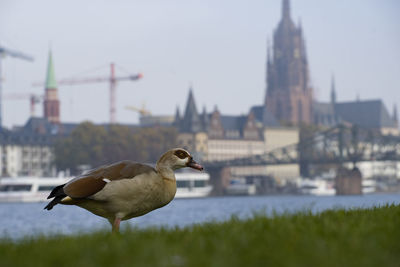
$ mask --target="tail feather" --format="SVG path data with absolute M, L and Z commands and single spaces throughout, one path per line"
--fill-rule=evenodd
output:
M 49 210 L 50 210 L 57 204 L 61 201 L 63 197 L 56 197 L 47 204 L 44 209 Z
M 55 197 L 61 193 L 62 191 L 62 194 L 65 194 L 63 190 L 63 187 L 67 184 L 63 184 L 58 186 L 57 186 L 54 188 L 53 189 L 50 194 L 47 198 L 48 199 Z
M 51 210 L 56 204 L 60 203 L 63 198 L 67 196 L 64 191 L 63 188 L 65 184 L 63 184 L 54 188 L 51 192 L 47 199 L 54 198 L 46 205 L 44 209 L 49 210 Z

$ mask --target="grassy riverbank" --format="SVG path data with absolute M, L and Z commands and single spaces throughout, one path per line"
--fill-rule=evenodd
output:
M 154 266 L 322 266 L 400 266 L 400 206 L 387 206 L 373 209 L 346 211 L 340 210 L 328 211 L 315 215 L 305 212 L 292 215 L 281 215 L 270 218 L 259 216 L 243 221 L 234 218 L 224 223 L 209 223 L 182 229 L 156 229 L 140 230 L 134 229 L 125 231 L 119 236 L 112 236 L 107 231 L 77 236 L 41 238 L 16 242 L 0 240 L 0 266 Z

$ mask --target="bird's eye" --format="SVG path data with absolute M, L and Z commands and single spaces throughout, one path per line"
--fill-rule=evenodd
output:
M 188 157 L 188 153 L 186 151 L 180 150 L 176 150 L 174 154 L 181 159 L 183 159 L 187 157 Z

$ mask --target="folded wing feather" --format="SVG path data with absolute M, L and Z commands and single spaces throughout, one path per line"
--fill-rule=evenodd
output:
M 125 160 L 111 165 L 106 166 L 102 166 L 98 168 L 94 169 L 83 175 L 77 177 L 68 182 L 63 188 L 65 193 L 72 198 L 83 198 L 88 197 L 102 190 L 107 183 L 106 180 L 113 181 L 123 179 L 130 179 L 134 178 L 139 175 L 144 173 L 155 172 L 155 169 L 147 165 Z

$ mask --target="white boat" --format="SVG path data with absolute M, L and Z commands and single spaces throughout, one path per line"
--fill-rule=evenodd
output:
M 376 181 L 371 179 L 362 179 L 362 190 L 363 194 L 371 194 L 376 192 Z
M 301 194 L 314 195 L 321 196 L 326 195 L 335 195 L 336 191 L 334 181 L 333 179 L 301 179 L 298 185 Z M 376 182 L 371 179 L 362 179 L 362 194 L 370 194 L 376 192 Z
M 301 179 L 298 185 L 301 194 L 311 195 L 322 196 L 326 196 L 335 195 L 336 193 L 335 185 L 333 180 L 317 179 Z
M 188 198 L 205 197 L 209 195 L 212 191 L 212 187 L 209 183 L 210 179 L 210 175 L 206 172 L 192 171 L 188 169 L 184 169 L 186 170 L 177 171 L 175 174 L 177 185 L 177 191 L 175 197 L 178 198 Z
M 46 201 L 46 199 L 49 194 L 54 187 L 67 182 L 72 178 L 50 177 L 46 178 L 32 177 L 20 177 L 16 178 L 0 178 L 0 202 L 35 202 Z
M 67 182 L 72 178 L 70 177 L 50 177 L 46 178 L 40 177 L 19 177 L 15 178 L 0 178 L 0 202 L 37 202 L 46 201 L 49 194 L 54 187 Z M 176 197 L 179 198 L 204 197 L 208 196 L 213 188 L 209 184 L 210 177 L 208 173 L 202 172 L 185 172 L 176 172 L 177 188 Z
M 240 196 L 255 195 L 256 193 L 256 185 L 254 184 L 246 184 L 246 180 L 243 178 L 236 178 L 238 179 L 233 179 L 231 180 L 229 185 L 225 188 L 225 193 L 228 195 L 242 195 Z

